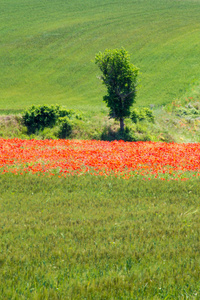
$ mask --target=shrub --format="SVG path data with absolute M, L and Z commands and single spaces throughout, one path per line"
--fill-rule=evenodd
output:
M 57 128 L 55 127 L 53 128 L 43 128 L 45 129 L 41 132 L 39 132 L 39 137 L 43 139 L 57 139 L 57 130 L 56 130 Z
M 128 141 L 132 142 L 133 141 L 137 141 L 136 135 L 135 134 L 135 130 L 134 128 L 130 126 L 126 126 L 125 128 L 124 135 L 123 137 L 124 141 Z
M 116 140 L 132 141 L 136 141 L 135 133 L 135 129 L 134 125 L 130 125 L 125 127 L 124 132 L 121 131 L 120 128 L 116 129 L 117 128 L 112 128 L 111 126 L 105 127 L 101 135 L 101 140 L 111 141 Z
M 176 109 L 176 115 L 180 117 L 187 116 L 191 117 L 192 118 L 196 118 L 200 116 L 200 110 L 198 110 L 198 107 L 196 108 L 192 106 L 188 106 L 190 105 L 183 107 L 181 107 Z
M 41 106 L 33 106 L 29 109 L 25 111 L 22 117 L 23 117 L 23 121 L 24 125 L 28 128 L 28 134 L 32 134 L 38 131 L 42 130 L 47 127 L 52 127 L 57 123 L 61 122 L 62 124 L 64 121 L 60 119 L 63 118 L 67 117 L 69 119 L 67 120 L 75 118 L 80 120 L 82 118 L 81 114 L 74 112 L 76 111 L 66 109 L 57 105 L 53 106 L 55 105 L 47 106 L 49 105 L 45 105 Z M 65 127 L 68 125 L 61 125 L 61 127 Z M 64 122 L 67 123 L 68 121 Z
M 55 124 L 57 120 L 58 116 L 57 109 L 55 106 L 50 106 L 44 105 L 42 106 L 33 106 L 28 110 L 25 111 L 22 117 L 23 117 L 23 121 L 25 125 L 26 126 L 27 126 L 29 134 L 30 133 L 34 133 L 38 130 L 42 130 L 46 127 L 53 127 Z
M 56 106 L 56 108 L 57 114 L 59 118 L 62 117 L 66 117 L 66 116 L 70 119 L 75 119 L 82 120 L 82 114 L 80 113 L 75 112 L 73 109 L 66 109 L 62 107 L 58 106 Z
M 59 126 L 58 137 L 62 139 L 69 137 L 72 132 L 72 129 L 73 125 L 72 120 L 70 120 L 68 116 L 64 116 L 66 117 L 60 117 L 59 120 L 60 125 Z
M 134 108 L 131 114 L 131 120 L 135 123 L 137 123 L 139 121 L 146 120 L 146 121 L 154 123 L 154 116 L 152 110 L 148 108 L 143 108 L 139 109 L 135 108 L 135 110 Z

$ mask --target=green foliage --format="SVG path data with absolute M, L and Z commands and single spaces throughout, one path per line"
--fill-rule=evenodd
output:
M 0 176 L 0 223 L 1 233 L 0 266 L 0 299 L 9 299 L 88 299 L 103 300 L 114 299 L 118 300 L 127 299 L 199 299 L 200 282 L 199 249 L 199 202 L 200 188 L 199 179 L 194 178 L 184 182 L 180 181 L 144 180 L 138 177 L 127 180 L 113 177 L 75 176 L 64 178 L 42 176 L 5 174 Z
M 72 132 L 73 123 L 68 116 L 64 116 L 66 117 L 60 117 L 59 120 L 59 124 L 58 137 L 62 139 L 69 137 Z
M 45 105 L 41 105 L 39 106 L 33 106 L 29 109 L 24 112 L 22 116 L 23 120 L 25 126 L 27 126 L 29 134 L 36 133 L 34 132 L 42 130 L 47 127 L 52 127 L 57 123 L 62 123 L 61 128 L 63 125 L 63 132 L 65 131 L 64 126 L 67 129 L 66 125 L 63 124 L 65 123 L 67 124 L 67 119 L 73 119 L 73 118 L 81 120 L 82 118 L 81 114 L 76 113 L 74 110 L 70 109 L 66 109 L 58 105 L 53 106 L 52 104 L 51 106 Z M 62 119 L 65 118 L 66 116 L 66 119 Z
M 58 129 L 57 127 L 49 128 L 47 127 L 45 128 L 41 131 L 39 131 L 37 135 L 31 135 L 31 138 L 37 139 L 37 138 L 45 140 L 43 139 L 57 139 L 58 137 Z
M 72 130 L 68 137 L 75 139 L 86 139 L 107 140 L 109 141 L 123 139 L 129 141 L 143 141 L 148 140 L 155 141 L 178 142 L 180 143 L 185 142 L 200 142 L 200 121 L 199 116 L 194 115 L 195 117 L 187 115 L 177 116 L 175 110 L 167 113 L 165 109 L 159 108 L 161 109 L 154 109 L 155 120 L 154 124 L 145 120 L 139 121 L 135 124 L 131 119 L 127 119 L 125 128 L 124 135 L 120 132 L 118 122 L 105 116 L 105 111 L 96 115 L 89 112 L 82 115 L 81 113 L 73 111 L 69 114 L 69 110 L 67 110 L 69 119 L 71 120 Z M 15 137 L 28 139 L 32 138 L 39 139 L 55 139 L 60 137 L 61 132 L 60 128 L 59 117 L 55 126 L 51 128 L 46 126 L 43 130 L 36 131 L 33 135 L 29 133 L 26 126 L 23 126 L 22 118 L 21 115 L 16 116 L 6 115 L 0 115 L 0 136 L 6 138 L 11 138 Z M 198 103 L 194 102 L 193 106 L 198 108 Z
M 200 102 L 195 102 L 194 104 L 190 104 L 186 105 L 183 107 L 178 107 L 175 109 L 176 115 L 182 117 L 187 117 L 185 116 L 192 118 L 200 118 Z
M 138 69 L 134 65 L 130 63 L 130 57 L 128 53 L 125 49 L 118 49 L 110 50 L 106 49 L 104 53 L 99 52 L 95 58 L 95 62 L 100 69 L 103 74 L 101 77 L 102 83 L 106 86 L 107 90 L 107 94 L 103 98 L 109 108 L 110 117 L 123 122 L 124 118 L 130 116 L 130 109 L 135 100 L 136 92 L 136 81 L 138 73 Z M 123 123 L 121 128 L 123 131 Z
M 138 123 L 136 122 L 141 121 L 146 120 L 146 121 L 154 123 L 155 117 L 154 119 L 153 111 L 150 109 L 145 107 L 145 108 L 138 109 L 136 108 L 132 110 L 131 115 L 131 119 L 134 123 Z
M 102 133 L 101 136 L 101 140 L 108 141 L 120 140 L 129 141 L 137 141 L 137 139 L 135 133 L 135 128 L 133 128 L 130 126 L 126 126 L 123 132 L 119 129 L 115 130 L 110 126 L 104 128 Z
M 75 124 L 77 120 L 82 120 L 83 117 L 81 113 L 78 113 L 71 109 L 67 110 L 63 108 L 58 107 L 58 113 L 59 117 L 58 120 L 59 128 L 57 134 L 58 138 L 64 139 L 65 138 L 69 138 L 72 132 L 73 127 Z
M 124 141 L 131 141 L 129 142 L 137 141 L 137 137 L 136 133 L 135 128 L 134 128 L 131 126 L 126 126 L 124 131 L 123 138 Z
M 133 124 L 128 124 L 125 128 L 123 132 L 118 128 L 117 130 L 112 128 L 112 126 L 105 127 L 101 135 L 101 139 L 104 140 L 111 141 L 118 140 L 122 140 L 131 142 L 142 141 L 155 141 L 156 139 L 155 137 L 149 128 L 143 124 L 138 123 L 137 125 Z
M 27 126 L 29 133 L 34 133 L 38 130 L 41 130 L 45 128 L 46 127 L 53 127 L 55 124 L 58 118 L 58 110 L 56 106 L 50 106 L 46 105 L 40 106 L 35 106 L 33 105 L 30 109 L 26 110 L 23 114 L 23 119 L 25 126 Z
M 57 105 L 56 107 L 57 113 L 59 118 L 62 118 L 66 116 L 67 117 L 70 119 L 73 119 L 82 120 L 83 116 L 82 113 L 78 112 L 76 112 L 72 109 L 66 109 L 62 107 Z

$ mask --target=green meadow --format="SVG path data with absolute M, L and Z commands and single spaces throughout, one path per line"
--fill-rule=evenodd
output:
M 200 299 L 200 267 L 199 244 L 200 230 L 199 207 L 200 184 L 198 180 L 164 182 L 159 180 L 145 181 L 141 179 L 134 179 L 126 180 L 118 178 L 106 178 L 91 176 L 73 176 L 66 178 L 51 177 L 51 178 L 26 175 L 20 176 L 6 174 L 0 177 L 0 235 L 0 299 L 109 299 Z
M 94 64 L 95 54 L 108 48 L 119 48 L 123 47 L 130 53 L 132 62 L 140 69 L 137 102 L 138 106 L 147 106 L 151 104 L 158 106 L 164 105 L 188 93 L 192 86 L 199 85 L 200 72 L 199 61 L 200 1 L 190 0 L 153 0 L 126 0 L 122 1 L 112 0 L 78 0 L 74 1 L 58 0 L 1 0 L 0 24 L 0 109 L 2 113 L 17 112 L 33 104 L 52 104 L 57 103 L 66 107 L 86 111 L 98 112 L 105 109 L 105 105 L 101 100 L 106 91 L 97 78 L 99 71 Z

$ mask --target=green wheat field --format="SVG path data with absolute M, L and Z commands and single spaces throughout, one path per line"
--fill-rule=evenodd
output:
M 105 91 L 98 79 L 99 71 L 94 63 L 95 54 L 108 48 L 119 48 L 123 47 L 131 54 L 131 60 L 140 70 L 140 80 L 138 88 L 137 105 L 164 105 L 185 94 L 192 85 L 199 84 L 200 72 L 199 64 L 200 0 L 180 0 L 126 0 L 122 1 L 112 0 L 87 0 L 83 1 L 53 0 L 1 0 L 0 21 L 0 109 L 9 111 L 20 110 L 33 104 L 52 104 L 57 103 L 70 108 L 93 111 L 98 111 L 105 108 L 102 98 Z
M 200 267 L 199 244 L 200 230 L 199 205 L 200 185 L 198 180 L 182 182 L 145 181 L 138 179 L 125 180 L 118 178 L 106 178 L 89 176 L 63 178 L 30 176 L 2 175 L 0 179 L 0 230 L 1 234 L 0 255 L 0 299 L 199 299 L 200 283 Z
M 136 299 L 193 300 L 200 299 L 200 180 L 196 178 L 185 181 L 173 181 L 143 180 L 139 178 L 125 179 L 112 177 L 103 178 L 89 175 L 64 178 L 30 175 L 21 175 L 5 174 L 0 176 L 0 300 L 101 299 L 123 300 Z M 162 110 L 162 106 L 169 105 L 172 101 L 190 96 L 199 91 L 200 67 L 200 0 L 83 0 L 0 0 L 0 115 L 16 114 L 33 105 L 46 104 L 56 104 L 84 112 L 88 117 L 106 115 L 108 110 L 102 100 L 105 90 L 98 78 L 99 71 L 94 63 L 95 54 L 106 49 L 123 47 L 131 54 L 131 62 L 140 69 L 138 89 L 136 104 L 140 107 L 154 105 L 158 116 Z

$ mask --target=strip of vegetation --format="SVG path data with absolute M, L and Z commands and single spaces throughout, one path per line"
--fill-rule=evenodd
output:
M 177 115 L 177 111 L 173 106 L 164 108 L 152 108 L 154 109 L 145 108 L 141 109 L 137 108 L 133 108 L 131 112 L 131 118 L 126 120 L 126 125 L 123 135 L 121 132 L 118 122 L 106 116 L 108 112 L 105 110 L 95 115 L 91 113 L 86 113 L 73 110 L 70 110 L 60 106 L 36 106 L 29 109 L 29 110 L 17 115 L 0 115 L 0 137 L 6 138 L 41 139 L 56 139 L 60 138 L 77 139 L 86 139 L 107 140 L 109 141 L 122 139 L 128 141 L 154 141 L 177 142 L 200 142 L 200 121 L 197 117 L 193 118 L 183 115 L 181 116 Z M 48 124 L 52 124 L 52 120 L 44 126 L 35 122 L 39 115 L 42 120 L 42 124 L 48 120 L 43 120 L 41 113 L 37 112 L 45 108 L 48 110 L 57 109 L 59 107 L 60 114 L 62 112 L 66 115 L 61 117 L 56 113 L 56 120 L 54 124 L 49 126 Z M 26 122 L 29 122 L 34 129 L 32 134 L 28 126 L 25 126 L 24 117 L 26 116 L 27 118 Z

